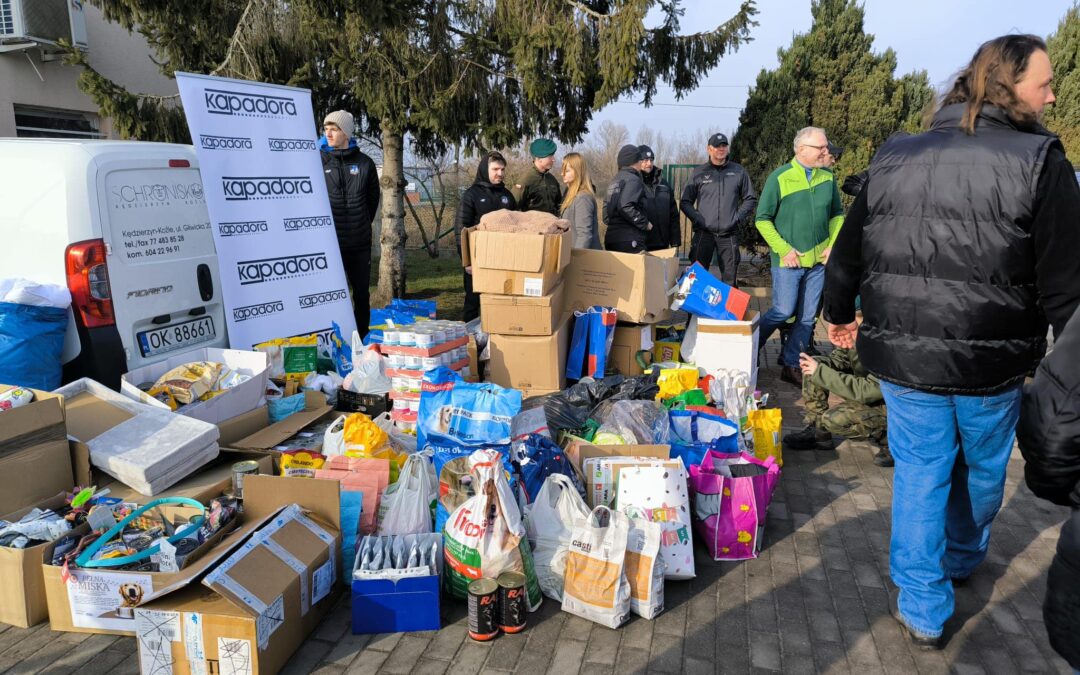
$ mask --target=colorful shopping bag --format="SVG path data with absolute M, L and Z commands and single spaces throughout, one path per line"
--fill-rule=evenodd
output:
M 763 461 L 745 453 L 727 454 L 708 451 L 700 465 L 691 466 L 689 482 L 693 501 L 694 529 L 714 560 L 742 560 L 757 557 L 761 549 L 767 512 L 781 472 L 772 456 Z
M 669 413 L 671 458 L 679 457 L 687 467 L 701 463 L 707 451 L 711 450 L 722 453 L 738 453 L 739 426 L 721 415 L 689 410 L 671 410 Z
M 698 263 L 694 263 L 688 268 L 678 282 L 672 309 L 677 310 L 681 309 L 691 314 L 711 319 L 740 321 L 744 318 L 751 296 L 745 292 L 724 284 Z
M 575 312 L 574 325 L 565 373 L 567 380 L 578 380 L 585 376 L 593 377 L 599 379 L 604 377 L 607 356 L 612 346 L 617 315 L 615 308 L 594 306 L 583 312 Z
M 661 466 L 650 466 L 636 465 L 619 469 L 616 506 L 625 512 L 635 512 L 661 527 L 661 556 L 665 565 L 665 579 L 678 580 L 695 578 L 695 571 L 687 479 L 687 474 L 680 461 L 674 468 L 667 461 Z

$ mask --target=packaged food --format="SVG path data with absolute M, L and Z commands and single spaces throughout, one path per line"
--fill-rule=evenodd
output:
M 315 476 L 315 471 L 322 468 L 325 462 L 325 456 L 320 453 L 305 449 L 298 449 L 282 452 L 280 460 L 280 475 L 284 477 L 304 477 L 311 478 Z
M 316 371 L 318 356 L 318 337 L 316 333 L 311 335 L 276 339 L 254 345 L 253 349 L 267 354 L 270 362 L 269 375 L 272 379 L 304 381 L 308 375 Z
M 17 387 L 1 392 L 0 393 L 0 412 L 26 405 L 33 400 L 34 394 L 28 389 Z
M 210 362 L 193 362 L 176 367 L 160 376 L 148 393 L 152 396 L 158 398 L 175 410 L 178 405 L 186 405 L 198 400 L 204 400 L 216 391 L 219 376 L 223 368 L 222 364 Z

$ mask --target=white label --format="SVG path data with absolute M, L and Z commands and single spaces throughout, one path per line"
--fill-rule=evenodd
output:
M 526 278 L 524 281 L 524 295 L 531 297 L 542 297 L 543 282 L 543 278 Z
M 266 604 L 253 594 L 237 581 L 230 576 L 225 574 L 216 579 L 215 583 L 226 589 L 231 593 L 241 602 L 253 610 L 255 613 L 260 614 L 266 610 Z
M 160 572 L 178 572 L 179 568 L 176 558 L 176 547 L 170 543 L 165 539 L 161 539 L 159 546 L 159 552 L 152 556 L 152 560 L 158 563 Z
M 249 640 L 217 637 L 218 649 L 218 670 L 221 675 L 251 675 L 252 671 L 251 652 L 251 644 Z
M 330 559 L 316 570 L 313 575 L 311 604 L 313 605 L 318 603 L 330 593 L 334 582 L 334 555 L 331 555 Z
M 143 675 L 173 675 L 173 666 L 172 643 L 178 641 L 180 636 L 180 615 L 176 612 L 136 609 L 135 614 L 135 628 L 137 635 L 140 670 Z
M 71 577 L 66 585 L 73 626 L 81 628 L 96 628 L 135 632 L 134 608 L 153 597 L 152 575 L 143 574 L 100 573 L 86 570 L 71 570 Z
M 184 612 L 182 622 L 186 657 L 194 674 L 196 670 L 196 664 L 205 671 L 205 663 L 206 658 L 203 637 L 203 620 L 201 614 Z
M 284 611 L 283 596 L 279 595 L 257 618 L 256 623 L 256 635 L 260 651 L 267 649 L 269 637 L 285 622 Z

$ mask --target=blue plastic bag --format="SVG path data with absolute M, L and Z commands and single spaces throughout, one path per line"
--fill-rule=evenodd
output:
M 332 357 L 336 372 L 343 378 L 347 376 L 353 369 L 351 347 L 343 338 L 340 327 L 336 322 L 332 322 L 331 342 L 332 344 Z
M 671 308 L 676 310 L 681 309 L 691 314 L 710 319 L 723 320 L 743 320 L 750 298 L 749 294 L 724 284 L 698 263 L 693 263 L 680 278 L 677 285 L 676 299 Z
M 387 309 L 406 312 L 414 316 L 425 317 L 429 319 L 437 319 L 437 308 L 436 301 L 430 300 L 426 300 L 393 298 L 387 308 Z
M 275 423 L 285 419 L 295 413 L 304 410 L 306 401 L 304 392 L 292 396 L 280 398 L 268 401 L 267 405 L 269 418 L 270 423 Z
M 548 438 L 537 434 L 531 434 L 521 443 L 514 446 L 520 450 L 520 457 L 514 460 L 515 470 L 519 476 L 526 503 L 533 503 L 547 477 L 552 474 L 563 474 L 569 478 L 583 499 L 585 498 L 585 490 L 569 459 L 560 447 Z
M 509 444 L 511 440 L 511 421 L 521 410 L 522 395 L 520 391 L 488 383 L 467 383 L 455 372 L 444 366 L 425 373 L 422 385 L 417 430 L 419 448 L 423 449 L 429 444 L 476 447 Z
M 683 410 L 673 410 L 669 412 L 671 456 L 681 458 L 685 466 L 699 465 L 708 450 L 729 454 L 738 454 L 739 425 L 725 418 L 703 412 Z
M 566 378 L 570 380 L 579 380 L 585 375 L 598 379 L 603 379 L 606 367 L 606 359 L 613 342 L 617 314 L 615 309 L 598 306 L 594 306 L 583 312 L 574 312 L 574 326 L 565 371 Z
M 0 383 L 49 391 L 61 386 L 63 348 L 68 319 L 68 310 L 55 307 L 37 306 L 0 302 Z

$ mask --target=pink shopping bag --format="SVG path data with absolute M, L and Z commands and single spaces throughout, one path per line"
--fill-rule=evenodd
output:
M 762 461 L 747 453 L 727 454 L 709 450 L 701 463 L 690 467 L 689 484 L 693 502 L 693 520 L 695 529 L 714 560 L 742 560 L 756 557 L 761 549 L 767 510 L 780 475 L 780 470 L 773 456 Z

